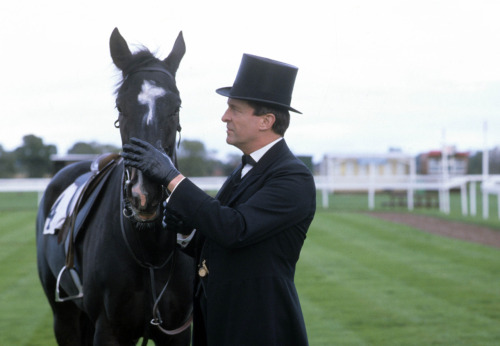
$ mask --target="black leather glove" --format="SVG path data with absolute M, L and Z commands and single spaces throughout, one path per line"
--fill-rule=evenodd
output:
M 180 174 L 166 153 L 159 150 L 147 142 L 136 138 L 130 138 L 130 144 L 123 145 L 123 151 L 121 155 L 124 159 L 125 166 L 135 167 L 143 172 L 148 177 L 154 181 L 165 186 L 167 186 L 174 178 Z
M 170 210 L 170 211 L 165 208 L 163 215 L 162 226 L 169 231 L 177 233 L 184 235 L 190 235 L 194 229 L 188 225 L 183 221 L 181 216 Z

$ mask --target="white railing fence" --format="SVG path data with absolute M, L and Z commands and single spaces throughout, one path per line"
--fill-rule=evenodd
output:
M 476 215 L 477 207 L 476 184 L 481 182 L 481 191 L 483 195 L 483 217 L 488 219 L 488 195 L 495 195 L 498 199 L 498 215 L 500 219 L 500 175 L 490 175 L 485 177 L 481 175 L 469 175 L 450 177 L 445 179 L 441 176 L 411 175 L 400 175 L 402 176 L 381 177 L 369 176 L 365 177 L 333 176 L 315 176 L 316 187 L 322 197 L 322 207 L 329 208 L 329 195 L 336 192 L 347 192 L 352 191 L 368 193 L 368 207 L 372 210 L 375 206 L 376 193 L 391 191 L 398 191 L 406 194 L 405 198 L 408 210 L 413 210 L 415 206 L 415 192 L 420 191 L 438 191 L 439 209 L 444 213 L 450 213 L 450 189 L 459 189 L 461 198 L 461 210 L 463 215 Z M 45 178 L 39 179 L 0 179 L 0 192 L 38 192 L 40 198 L 51 179 Z M 215 191 L 221 187 L 226 177 L 195 177 L 191 179 L 197 186 L 206 191 Z

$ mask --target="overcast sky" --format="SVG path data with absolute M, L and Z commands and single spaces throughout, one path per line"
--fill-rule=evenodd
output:
M 292 114 L 291 125 L 285 136 L 295 154 L 314 155 L 316 162 L 326 153 L 385 153 L 391 146 L 412 154 L 440 148 L 444 141 L 462 151 L 483 149 L 483 123 L 488 123 L 487 142 L 489 147 L 500 146 L 500 1 L 463 0 L 406 1 L 400 0 L 320 1 L 260 1 L 188 1 L 37 1 L 26 1 L 3 1 L 0 5 L 0 93 L 1 97 L 0 144 L 8 151 L 20 146 L 24 135 L 33 134 L 43 138 L 45 144 L 55 144 L 62 155 L 77 141 L 96 141 L 103 144 L 120 145 L 119 132 L 112 126 L 117 116 L 113 94 L 119 74 L 112 63 L 109 52 L 109 37 L 114 27 L 118 28 L 133 49 L 144 44 L 162 58 L 167 56 L 179 31 L 183 30 L 187 51 L 177 74 L 177 81 L 183 102 L 181 113 L 182 138 L 203 141 L 209 150 L 215 150 L 221 158 L 238 150 L 225 144 L 225 126 L 220 119 L 226 107 L 226 99 L 214 92 L 216 88 L 232 85 L 243 53 L 252 53 L 299 66 L 292 104 L 302 115 Z

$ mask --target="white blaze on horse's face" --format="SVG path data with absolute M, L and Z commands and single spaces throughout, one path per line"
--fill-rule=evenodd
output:
M 148 105 L 149 111 L 147 115 L 146 124 L 150 125 L 154 117 L 155 105 L 156 100 L 160 97 L 164 96 L 166 93 L 165 89 L 157 86 L 152 82 L 145 80 L 142 86 L 141 92 L 138 96 L 138 102 L 141 104 Z

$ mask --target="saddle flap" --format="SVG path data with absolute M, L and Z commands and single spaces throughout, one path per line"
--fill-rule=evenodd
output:
M 59 242 L 66 238 L 68 234 L 71 234 L 71 240 L 75 241 L 79 232 L 108 178 L 111 172 L 120 160 L 115 160 L 121 158 L 116 154 L 110 154 L 105 158 L 111 158 L 110 160 L 106 160 L 106 166 L 102 167 L 102 155 L 94 161 L 91 167 L 90 177 L 87 180 L 81 194 L 80 193 L 74 207 L 71 211 L 70 217 L 67 218 L 66 223 L 63 228 L 63 232 L 59 233 Z M 98 167 L 98 170 L 93 170 L 92 166 Z
M 71 185 L 66 188 L 53 205 L 45 221 L 43 234 L 57 234 L 64 229 L 68 220 L 76 206 L 78 200 L 81 194 L 83 193 L 85 186 L 93 173 L 91 172 L 87 172 L 76 179 Z
M 47 217 L 45 229 L 52 229 L 52 232 L 44 232 L 44 234 L 57 234 L 58 238 L 58 243 L 64 242 L 64 250 L 66 258 L 66 263 L 59 273 L 56 286 L 56 301 L 60 302 L 68 300 L 72 300 L 83 297 L 82 287 L 80 274 L 81 270 L 80 262 L 76 253 L 75 248 L 78 235 L 84 224 L 111 173 L 121 160 L 118 154 L 112 154 L 110 155 L 102 156 L 95 160 L 91 167 L 91 171 L 79 176 L 72 185 L 61 194 L 52 208 L 49 216 Z M 60 287 L 62 287 L 62 281 L 66 282 L 65 288 L 76 291 L 65 297 L 61 297 L 60 292 Z M 73 284 L 68 284 L 69 280 Z

